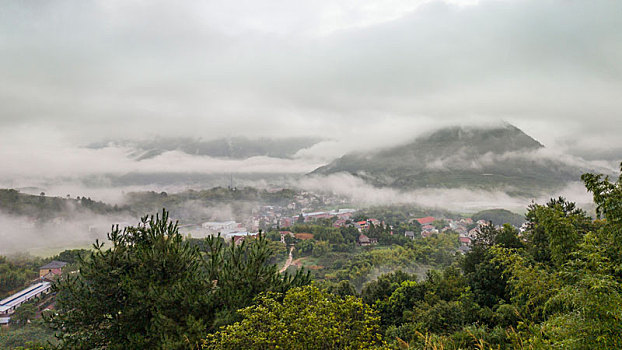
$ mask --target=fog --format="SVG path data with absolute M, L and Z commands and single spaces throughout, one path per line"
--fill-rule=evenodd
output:
M 622 31 L 621 2 L 607 0 L 579 1 L 551 0 L 433 0 L 299 1 L 263 0 L 258 2 L 224 1 L 179 1 L 172 5 L 166 2 L 75 0 L 38 3 L 8 2 L 0 15 L 0 30 L 4 34 L 0 47 L 0 98 L 3 107 L 0 128 L 21 137 L 22 131 L 37 128 L 60 134 L 73 145 L 114 137 L 137 138 L 159 135 L 216 138 L 224 136 L 323 136 L 353 148 L 405 139 L 430 126 L 474 120 L 508 120 L 547 145 L 574 150 L 622 147 L 619 112 L 622 108 Z M 44 151 L 44 136 L 31 143 Z
M 557 194 L 589 206 L 590 197 L 579 183 L 533 198 L 510 197 L 505 191 L 430 188 L 407 191 L 370 186 L 354 176 L 337 174 L 322 178 L 303 175 L 349 152 L 366 152 L 405 143 L 432 130 L 451 125 L 497 125 L 505 120 L 547 146 L 535 152 L 512 152 L 502 155 L 486 154 L 465 166 L 475 169 L 507 158 L 553 161 L 615 175 L 622 156 L 622 98 L 622 2 L 607 0 L 578 1 L 556 0 L 420 0 L 208 1 L 69 0 L 37 2 L 6 1 L 0 14 L 0 188 L 16 188 L 25 193 L 87 197 L 121 205 L 130 191 L 176 192 L 228 185 L 232 176 L 238 184 L 263 188 L 294 187 L 344 196 L 359 206 L 408 203 L 465 212 L 497 206 L 522 211 L 533 200 L 542 202 Z M 103 140 L 152 140 L 161 137 L 187 137 L 208 140 L 239 136 L 258 138 L 317 137 L 323 141 L 297 152 L 291 159 L 258 156 L 241 160 L 194 155 L 174 150 L 141 161 L 133 158 L 133 149 L 112 143 L 98 150 L 87 146 Z M 1 216 L 0 250 L 21 249 L 29 241 L 53 246 L 82 244 L 90 238 L 83 228 L 90 222 L 108 222 L 127 218 L 105 217 L 75 217 L 65 222 L 32 227 L 28 218 Z M 221 219 L 237 215 L 238 208 L 207 208 L 191 202 L 180 205 L 179 216 Z M 461 161 L 460 154 L 428 163 L 430 169 L 441 169 Z
M 585 208 L 592 208 L 592 197 L 586 190 L 583 184 L 578 182 L 571 183 L 559 190 L 548 193 L 544 193 L 536 197 L 523 197 L 511 196 L 500 190 L 495 191 L 477 190 L 465 188 L 427 188 L 407 191 L 390 188 L 377 188 L 350 174 L 340 173 L 332 175 L 308 177 L 300 180 L 299 185 L 307 190 L 330 193 L 348 198 L 354 203 L 360 206 L 391 205 L 402 204 L 414 204 L 426 208 L 434 208 L 443 209 L 459 213 L 471 214 L 484 209 L 497 208 L 504 208 L 519 213 L 524 213 L 528 205 L 533 202 L 540 203 L 546 203 L 551 198 L 562 196 Z
M 95 240 L 106 241 L 106 235 L 110 230 L 113 224 L 119 224 L 121 228 L 125 225 L 134 225 L 138 223 L 138 219 L 127 215 L 108 216 L 91 213 L 83 213 L 64 218 L 57 218 L 53 220 L 44 222 L 37 221 L 30 217 L 8 215 L 0 212 L 0 255 L 6 255 L 19 252 L 27 252 L 31 254 L 46 257 L 54 255 L 66 249 L 90 249 Z

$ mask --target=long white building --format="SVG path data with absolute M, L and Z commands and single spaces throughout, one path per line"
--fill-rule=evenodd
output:
M 49 293 L 51 286 L 51 282 L 40 282 L 35 284 L 34 284 L 25 289 L 6 298 L 0 301 L 0 317 L 5 316 L 11 315 L 20 305 L 41 295 Z

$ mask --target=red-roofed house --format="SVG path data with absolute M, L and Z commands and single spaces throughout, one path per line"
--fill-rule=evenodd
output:
M 364 229 L 368 229 L 369 227 L 368 221 L 360 221 L 356 223 L 359 225 L 359 228 Z
M 461 244 L 462 245 L 470 245 L 471 243 L 471 239 L 468 237 L 459 237 L 459 241 Z
M 431 225 L 425 225 L 420 228 L 424 231 L 430 231 L 435 230 L 435 227 Z
M 419 218 L 415 220 L 418 222 L 420 223 L 418 224 L 424 225 L 429 224 L 435 221 L 436 219 L 434 217 L 428 216 L 429 217 Z

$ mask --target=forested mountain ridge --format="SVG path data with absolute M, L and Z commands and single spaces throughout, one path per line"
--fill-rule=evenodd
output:
M 0 189 L 0 213 L 22 216 L 26 216 L 42 220 L 48 220 L 59 217 L 63 217 L 78 212 L 86 212 L 98 214 L 105 214 L 118 213 L 126 210 L 127 208 L 110 205 L 100 201 L 96 201 L 86 197 L 67 198 L 46 196 L 44 192 L 37 196 L 20 192 L 14 189 Z
M 193 139 L 193 138 L 158 137 L 153 139 L 138 141 L 122 140 L 93 143 L 86 147 L 96 149 L 112 146 L 127 147 L 130 151 L 129 157 L 138 160 L 149 159 L 169 151 L 178 151 L 192 155 L 208 156 L 218 158 L 244 159 L 257 156 L 263 156 L 279 158 L 292 158 L 298 151 L 312 146 L 322 140 L 318 138 L 304 137 L 294 137 L 278 139 L 268 138 L 259 138 L 255 139 L 243 137 L 224 138 L 212 140 Z
M 323 175 L 344 172 L 360 177 L 377 186 L 388 186 L 407 189 L 427 187 L 459 187 L 507 189 L 518 194 L 531 193 L 535 190 L 556 188 L 570 181 L 579 181 L 582 173 L 595 170 L 590 168 L 571 165 L 550 157 L 543 157 L 538 153 L 544 148 L 542 144 L 511 124 L 506 124 L 496 127 L 453 127 L 445 128 L 417 138 L 408 144 L 367 153 L 350 153 L 310 173 Z

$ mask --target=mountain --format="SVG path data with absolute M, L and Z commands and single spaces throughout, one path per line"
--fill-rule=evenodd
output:
M 594 170 L 587 167 L 579 167 L 567 164 L 557 159 L 542 156 L 543 145 L 516 127 L 507 123 L 496 127 L 452 127 L 441 129 L 418 138 L 407 144 L 373 152 L 348 154 L 326 165 L 315 170 L 311 173 L 325 175 L 342 172 L 353 174 L 376 186 L 386 186 L 409 189 L 431 187 L 443 187 L 448 188 L 461 187 L 491 189 L 500 189 L 512 194 L 531 195 L 542 190 L 559 188 L 570 181 L 578 181 L 582 173 Z
M 240 137 L 206 140 L 187 138 L 155 138 L 150 140 L 136 141 L 123 140 L 117 141 L 107 141 L 91 144 L 86 147 L 96 149 L 112 146 L 128 147 L 131 151 L 129 157 L 139 160 L 152 158 L 169 151 L 179 151 L 189 154 L 221 158 L 244 159 L 256 156 L 265 156 L 279 158 L 291 158 L 302 149 L 309 148 L 322 140 L 317 138 L 292 138 L 274 139 L 264 138 L 252 139 Z

